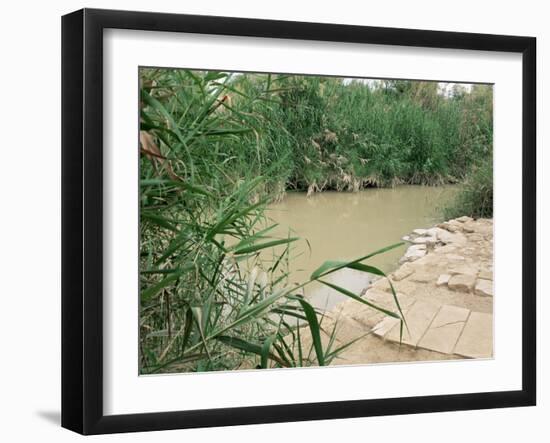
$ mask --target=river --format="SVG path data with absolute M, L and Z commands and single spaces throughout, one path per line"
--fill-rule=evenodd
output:
M 291 282 L 301 282 L 307 280 L 310 274 L 326 260 L 351 260 L 401 241 L 401 237 L 409 233 L 416 228 L 429 227 L 443 220 L 441 208 L 451 200 L 457 188 L 453 186 L 433 187 L 412 185 L 381 189 L 371 188 L 354 193 L 334 192 L 317 193 L 308 198 L 305 193 L 288 193 L 282 201 L 269 206 L 267 216 L 274 222 L 278 223 L 277 234 L 284 236 L 290 231 L 292 236 L 297 236 L 308 241 L 310 249 L 305 240 L 300 240 L 293 249 L 289 269 Z M 315 282 L 306 289 L 306 296 L 318 307 L 329 309 L 344 298 L 336 292 Z M 331 277 L 334 282 L 359 294 L 368 284 L 370 277 L 358 271 L 344 270 L 336 273 Z M 391 272 L 396 267 L 406 247 L 405 245 L 364 262 L 378 267 L 386 272 Z

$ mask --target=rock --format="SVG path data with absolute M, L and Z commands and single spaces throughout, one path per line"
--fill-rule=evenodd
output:
M 465 223 L 464 224 L 462 230 L 467 233 L 472 233 L 476 232 L 476 223 L 474 222 L 467 222 Z
M 404 241 L 408 241 L 408 242 L 412 241 L 410 236 L 406 235 L 401 238 Z
M 438 227 L 432 227 L 434 228 L 427 229 L 425 235 L 426 236 L 434 237 L 438 238 L 438 234 L 441 233 L 449 233 L 444 229 L 442 229 Z
M 492 224 L 483 223 L 479 223 L 477 224 L 476 225 L 476 232 L 480 234 L 485 236 L 487 238 L 492 240 L 493 232 L 493 228 Z
M 468 309 L 450 305 L 443 305 L 429 327 L 417 346 L 447 354 L 451 354 L 470 314 Z
M 440 309 L 440 305 L 438 304 L 421 300 L 417 300 L 405 313 L 405 317 L 407 324 L 403 329 L 402 343 L 404 343 L 412 346 L 416 346 L 428 328 L 437 313 Z M 396 325 L 386 334 L 384 338 L 395 342 L 400 342 L 400 328 Z
M 475 285 L 475 289 L 474 291 L 476 295 L 483 296 L 488 296 L 492 297 L 493 295 L 493 283 L 491 280 L 481 279 L 482 278 L 478 279 Z
M 448 231 L 452 233 L 459 232 L 462 228 L 462 224 L 458 223 L 453 220 L 452 221 L 441 223 L 436 226 L 440 228 Z
M 396 311 L 397 307 L 396 306 L 394 297 L 391 291 L 382 291 L 375 289 L 367 291 L 364 299 L 378 306 L 391 311 Z M 406 309 L 409 306 L 416 301 L 414 297 L 412 297 L 400 292 L 397 292 L 396 295 L 402 309 Z M 364 305 L 370 311 L 374 311 L 379 312 L 374 308 Z M 353 302 L 357 303 L 356 301 Z
M 398 281 L 402 280 L 407 277 L 413 273 L 414 273 L 414 269 L 409 263 L 405 263 L 398 269 L 393 273 L 392 278 L 393 280 Z
M 433 273 L 425 272 L 417 272 L 413 275 L 412 275 L 410 279 L 415 282 L 420 283 L 428 283 L 434 280 L 435 280 L 435 276 Z
M 453 245 L 446 245 L 438 248 L 438 253 L 443 254 L 451 253 L 457 250 L 457 247 Z
M 417 260 L 417 259 L 425 256 L 426 254 L 426 245 L 411 245 L 407 250 L 405 254 L 401 259 L 400 261 L 401 263 L 410 262 Z
M 484 238 L 482 235 L 475 233 L 471 234 L 473 235 L 468 236 L 468 240 L 471 242 L 480 242 L 484 240 Z
M 391 287 L 387 278 L 380 278 L 373 283 L 367 292 L 367 293 L 371 291 L 371 288 L 380 291 L 385 291 L 389 292 L 391 291 Z
M 471 358 L 489 358 L 493 356 L 493 317 L 491 314 L 476 312 L 471 312 L 454 351 L 456 354 Z
M 461 292 L 470 292 L 473 288 L 476 281 L 475 275 L 460 274 L 456 274 L 451 277 L 448 283 L 448 287 L 453 290 Z
M 455 220 L 461 223 L 464 223 L 473 221 L 473 218 L 472 218 L 468 216 L 463 216 L 456 219 Z
M 449 280 L 450 280 L 451 276 L 450 274 L 441 274 L 438 279 L 436 283 L 437 286 L 442 286 L 448 284 Z
M 430 237 L 425 236 L 421 237 L 418 237 L 411 241 L 415 244 L 421 244 L 432 245 L 436 243 L 437 243 L 437 238 L 433 237 Z
M 439 230 L 437 233 L 437 237 L 442 243 L 447 244 L 452 244 L 463 245 L 467 243 L 467 239 L 465 235 L 461 233 L 457 232 L 455 233 L 451 233 L 445 230 Z
M 427 231 L 427 229 L 414 229 L 412 232 L 417 235 L 419 236 L 423 236 L 426 235 Z
M 364 325 L 351 318 L 347 317 L 341 316 L 336 321 L 335 325 L 330 325 L 326 329 L 329 334 L 331 334 L 334 328 L 338 340 L 343 343 L 349 343 L 365 334 L 368 330 Z
M 447 259 L 451 261 L 464 261 L 465 259 L 466 258 L 460 255 L 454 254 L 446 254 Z
M 478 270 L 479 269 L 478 265 L 467 263 L 461 263 L 463 264 L 459 264 L 451 266 L 448 273 L 452 275 L 462 274 L 467 275 L 477 276 Z
M 383 337 L 390 331 L 400 323 L 400 320 L 393 317 L 391 317 L 387 316 L 378 324 L 372 329 L 373 333 L 381 337 Z
M 448 222 L 447 230 L 454 233 L 456 232 L 460 232 L 462 229 L 462 224 L 453 220 L 452 220 Z
M 492 271 L 484 270 L 483 270 L 479 272 L 478 276 L 480 279 L 491 280 L 492 282 L 493 278 L 493 274 Z

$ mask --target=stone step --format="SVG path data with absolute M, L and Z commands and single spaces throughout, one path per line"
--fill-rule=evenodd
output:
M 454 353 L 461 356 L 472 358 L 491 358 L 493 355 L 493 315 L 491 314 L 476 312 L 472 312 L 457 343 Z
M 427 349 L 447 354 L 452 354 L 458 340 L 463 330 L 470 313 L 468 309 L 463 308 L 450 305 L 443 305 L 417 346 Z
M 491 358 L 493 354 L 493 318 L 492 314 L 473 312 L 467 309 L 451 305 L 441 305 L 427 301 L 417 300 L 404 313 L 408 328 L 403 329 L 402 343 L 409 346 L 416 347 L 451 355 L 452 354 L 469 358 Z M 400 333 L 399 320 L 387 316 L 373 328 L 373 333 L 387 340 L 394 342 L 400 342 Z

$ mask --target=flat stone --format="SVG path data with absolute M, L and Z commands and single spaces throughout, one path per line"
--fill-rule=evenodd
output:
M 470 313 L 468 309 L 458 307 L 450 305 L 444 305 L 437 314 L 425 334 L 417 346 L 430 350 L 447 354 L 451 354 L 464 327 L 467 319 Z
M 474 233 L 470 235 L 469 234 L 468 238 L 470 242 L 479 242 L 484 240 L 484 238 L 482 235 L 475 233 Z
M 320 336 L 323 349 L 326 349 L 329 345 L 333 341 L 331 337 L 332 329 L 334 327 L 334 323 L 328 324 L 328 321 L 327 324 L 323 324 L 323 329 L 320 330 Z M 302 346 L 304 350 L 313 348 L 313 340 L 311 335 L 311 331 L 309 326 L 305 326 L 300 329 L 300 331 Z
M 393 294 L 390 292 L 385 292 L 377 290 L 370 290 L 365 294 L 364 299 L 378 306 L 393 312 L 398 312 L 398 308 L 397 308 Z M 400 305 L 402 309 L 406 309 L 412 305 L 416 300 L 415 298 L 406 294 L 397 291 L 396 295 Z M 368 307 L 369 310 L 374 310 L 375 308 Z
M 468 319 L 454 351 L 454 353 L 465 357 L 474 358 L 491 358 L 493 355 L 493 315 L 485 313 L 471 312 L 470 316 Z
M 464 261 L 465 259 L 466 258 L 460 255 L 454 254 L 447 254 L 446 256 L 448 260 L 453 261 Z
M 464 223 L 463 227 L 463 231 L 466 233 L 472 233 L 476 232 L 477 228 L 477 224 L 475 222 L 471 221 L 472 222 L 468 222 Z
M 360 337 L 365 335 L 369 332 L 367 328 L 362 324 L 348 317 L 341 316 L 336 320 L 335 327 L 335 335 L 340 342 L 344 343 L 348 343 Z M 329 335 L 333 333 L 333 328 L 330 327 L 326 330 Z
M 370 329 L 384 319 L 388 315 L 375 308 L 351 299 L 342 303 L 330 313 L 332 318 L 336 320 L 340 317 L 346 317 L 357 322 L 366 328 Z M 375 289 L 369 289 L 362 298 L 379 307 L 397 313 L 398 309 L 393 298 L 393 294 Z M 410 305 L 416 301 L 414 298 L 401 293 L 397 293 L 397 297 L 400 305 L 403 310 L 407 309 Z
M 472 218 L 468 216 L 464 216 L 454 219 L 459 222 L 464 223 L 473 221 L 473 218 Z
M 462 224 L 453 220 L 446 222 L 437 225 L 438 227 L 446 230 L 452 233 L 459 232 L 462 228 Z
M 416 272 L 415 274 L 411 276 L 410 280 L 411 280 L 418 283 L 427 283 L 431 282 L 435 280 L 435 276 L 433 273 L 425 272 Z
M 487 237 L 488 238 L 492 238 L 493 232 L 493 227 L 492 223 L 478 223 L 476 226 L 476 232 Z
M 474 292 L 476 295 L 483 296 L 488 296 L 492 297 L 493 295 L 493 284 L 492 280 L 488 280 L 479 278 L 476 282 Z
M 434 227 L 427 229 L 425 234 L 426 236 L 435 237 L 437 238 L 438 237 L 440 233 L 448 233 L 446 230 L 436 226 L 437 227 Z
M 456 291 L 463 292 L 469 292 L 473 289 L 476 279 L 475 275 L 460 274 L 456 274 L 451 277 L 448 283 L 449 288 Z
M 421 244 L 432 245 L 438 242 L 436 237 L 432 237 L 424 236 L 423 237 L 419 237 L 415 238 L 412 242 L 415 244 Z
M 420 229 L 414 229 L 412 232 L 417 235 L 422 236 L 426 234 L 427 233 L 427 229 L 422 229 L 418 228 Z
M 370 286 L 369 291 L 371 290 L 370 288 L 381 291 L 391 291 L 391 287 L 389 281 L 385 278 L 381 278 L 377 280 Z
M 376 335 L 383 338 L 386 334 L 400 323 L 400 320 L 393 317 L 387 316 L 371 330 Z
M 451 277 L 451 275 L 449 274 L 441 274 L 438 279 L 436 283 L 437 286 L 440 286 L 447 285 Z
M 483 270 L 479 272 L 478 277 L 482 279 L 489 280 L 493 281 L 493 274 L 491 271 Z
M 326 314 L 327 316 L 330 315 L 334 320 L 340 316 L 344 316 L 355 319 L 356 316 L 365 314 L 365 316 L 371 313 L 371 308 L 365 304 L 352 299 L 349 299 L 345 301 L 340 303 L 334 307 L 331 311 Z
M 438 248 L 437 249 L 438 253 L 442 254 L 446 254 L 454 252 L 457 250 L 457 247 L 453 245 L 449 244 L 450 245 L 441 246 Z
M 438 313 L 440 306 L 434 303 L 427 302 L 419 299 L 407 312 L 405 315 L 405 320 L 407 325 L 403 327 L 403 334 L 402 343 L 404 343 L 412 346 L 416 346 L 430 325 L 436 314 Z M 399 326 L 395 326 L 386 334 L 385 338 L 399 343 L 400 337 L 400 330 Z
M 392 274 L 392 279 L 396 281 L 399 281 L 404 279 L 411 275 L 415 271 L 413 267 L 408 263 L 405 263 L 398 269 Z
M 462 307 L 451 305 L 443 305 L 434 319 L 429 328 L 440 328 L 456 322 L 466 322 L 470 313 L 470 310 Z
M 461 264 L 456 264 L 452 266 L 448 269 L 448 273 L 452 275 L 461 274 L 476 276 L 477 276 L 478 271 L 479 267 L 474 264 L 466 263 L 459 263 Z
M 401 263 L 409 261 L 414 261 L 426 255 L 426 245 L 413 245 L 409 247 L 400 261 Z
M 467 243 L 467 237 L 463 234 L 459 232 L 454 233 L 448 232 L 450 231 L 440 229 L 437 233 L 437 238 L 442 242 L 446 244 L 450 244 L 463 245 Z
M 410 236 L 408 235 L 406 235 L 401 238 L 403 241 L 407 241 L 408 242 L 412 241 Z

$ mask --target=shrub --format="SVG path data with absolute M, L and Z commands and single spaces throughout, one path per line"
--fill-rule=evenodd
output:
M 444 210 L 446 218 L 455 218 L 464 215 L 477 218 L 481 217 L 485 217 L 489 218 L 493 216 L 493 172 L 492 157 L 483 162 L 478 166 L 474 167 L 472 171 L 467 177 L 458 194 L 452 204 Z

